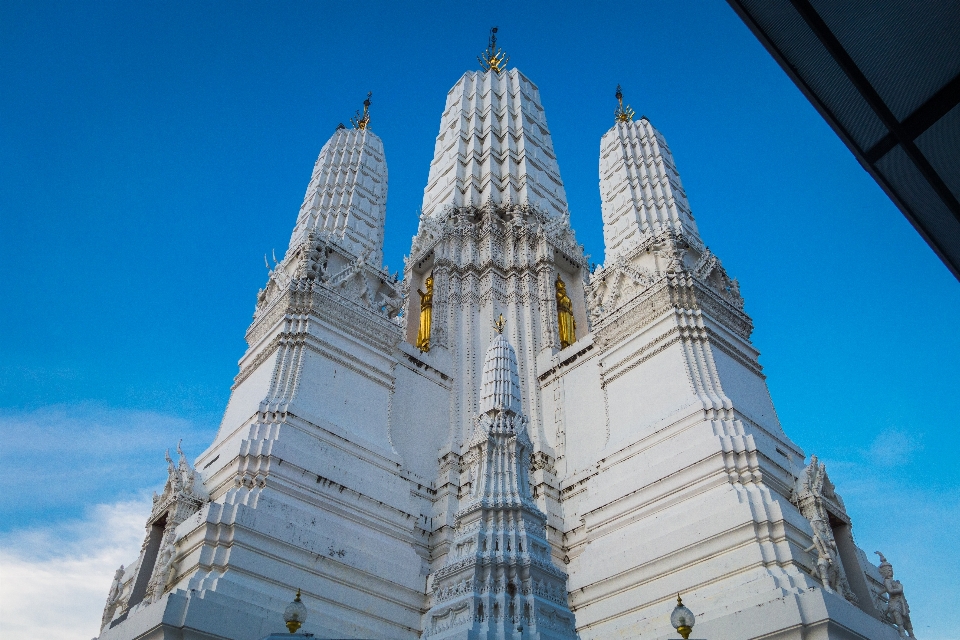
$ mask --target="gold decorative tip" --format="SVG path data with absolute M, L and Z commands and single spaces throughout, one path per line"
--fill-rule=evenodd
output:
M 298 588 L 295 598 L 296 603 L 301 601 L 301 590 L 302 589 Z
M 628 105 L 624 108 L 623 101 L 623 94 L 620 85 L 618 84 L 615 96 L 619 105 L 615 113 L 615 121 L 624 123 L 633 121 L 636 112 Z
M 497 27 L 492 27 L 487 49 L 477 58 L 481 65 L 483 71 L 493 71 L 498 74 L 504 71 L 509 58 L 502 49 L 497 49 L 496 39 Z
M 371 100 L 372 92 L 368 92 L 367 97 L 363 103 L 364 108 L 362 116 L 358 110 L 355 117 L 350 120 L 355 129 L 362 130 L 366 129 L 370 121 L 369 108 L 371 104 Z
M 505 321 L 503 316 L 501 312 L 498 319 L 494 323 L 494 327 L 498 334 L 502 334 L 505 327 Z
M 677 601 L 678 605 L 676 606 L 683 606 L 682 600 L 680 595 L 678 592 L 677 597 Z

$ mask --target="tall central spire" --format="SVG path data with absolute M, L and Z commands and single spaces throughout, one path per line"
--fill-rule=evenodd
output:
M 537 87 L 517 69 L 504 70 L 506 58 L 501 49 L 489 48 L 480 59 L 486 71 L 465 73 L 448 94 L 422 205 L 423 214 L 429 216 L 441 211 L 445 206 L 481 206 L 491 201 L 495 204 L 531 204 L 550 216 L 559 216 L 567 211 L 566 195 Z M 495 35 L 491 33 L 491 47 L 495 47 Z

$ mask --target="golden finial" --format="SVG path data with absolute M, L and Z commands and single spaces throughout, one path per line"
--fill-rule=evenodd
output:
M 497 48 L 496 39 L 497 27 L 492 27 L 487 49 L 477 58 L 481 65 L 483 71 L 493 71 L 498 74 L 502 72 L 505 68 L 509 58 L 502 50 Z
M 623 101 L 623 96 L 620 84 L 618 84 L 615 96 L 618 101 L 619 106 L 615 113 L 615 122 L 624 122 L 624 123 L 633 121 L 635 114 L 634 110 L 629 105 L 624 108 Z
M 372 92 L 368 92 L 367 97 L 363 103 L 364 108 L 362 116 L 358 110 L 355 117 L 351 118 L 351 122 L 355 129 L 363 130 L 368 126 L 370 121 L 369 108 L 371 104 L 371 100 Z
M 501 312 L 498 319 L 494 323 L 494 327 L 498 334 L 502 334 L 504 328 L 506 323 Z

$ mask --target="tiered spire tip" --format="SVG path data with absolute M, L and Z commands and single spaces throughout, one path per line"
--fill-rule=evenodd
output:
M 505 324 L 502 313 L 494 326 L 496 331 L 493 339 L 486 352 L 482 372 L 480 407 L 481 413 L 492 411 L 504 411 L 521 414 L 521 401 L 518 368 L 516 354 L 512 346 L 502 333 Z

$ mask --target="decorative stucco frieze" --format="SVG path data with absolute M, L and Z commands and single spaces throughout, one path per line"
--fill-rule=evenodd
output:
M 586 287 L 586 293 L 591 320 L 599 334 L 606 325 L 620 322 L 628 309 L 637 307 L 648 293 L 656 289 L 661 282 L 696 287 L 696 295 L 687 297 L 697 300 L 696 307 L 719 316 L 718 320 L 747 341 L 752 330 L 752 323 L 743 311 L 743 300 L 739 293 L 739 285 L 727 276 L 719 260 L 700 242 L 682 233 L 669 230 L 647 238 L 628 253 L 619 254 L 613 263 L 595 271 Z

